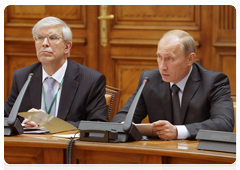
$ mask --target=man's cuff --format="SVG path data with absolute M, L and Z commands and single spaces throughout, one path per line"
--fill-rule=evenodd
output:
M 175 125 L 177 129 L 178 133 L 177 139 L 185 139 L 189 137 L 190 137 L 190 133 L 189 132 L 185 126 L 186 125 Z

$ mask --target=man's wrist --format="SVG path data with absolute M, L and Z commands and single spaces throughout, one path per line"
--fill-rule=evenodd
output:
M 185 139 L 191 136 L 190 135 L 190 134 L 185 125 L 176 125 L 177 131 L 177 138 L 175 139 Z
M 174 128 L 175 126 L 175 132 L 176 134 L 174 139 L 178 139 L 178 129 L 175 125 Z

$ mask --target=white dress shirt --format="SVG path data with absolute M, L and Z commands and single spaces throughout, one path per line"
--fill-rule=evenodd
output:
M 189 76 L 191 74 L 192 68 L 191 66 L 191 69 L 187 76 L 183 78 L 180 82 L 176 83 L 174 83 L 170 82 L 170 88 L 172 88 L 172 85 L 175 84 L 180 88 L 178 93 L 179 97 L 180 105 L 181 108 L 182 97 L 185 86 Z M 174 125 L 177 127 L 178 135 L 177 139 L 185 139 L 190 136 L 190 134 L 186 127 L 184 126 L 186 125 Z
M 53 86 L 53 87 L 55 94 L 56 94 L 60 84 L 65 74 L 67 66 L 67 59 L 60 69 L 51 76 L 48 75 L 45 71 L 43 67 L 42 68 L 42 81 L 44 89 L 44 91 L 45 95 L 48 89 L 48 85 L 45 79 L 48 77 L 51 77 L 55 79 L 56 80 Z M 55 117 L 57 117 L 59 105 L 60 97 L 61 95 L 62 85 L 58 92 L 55 102 L 56 102 L 56 108 Z M 41 109 L 46 111 L 47 112 L 45 109 L 45 106 L 43 98 L 43 94 L 42 93 L 41 108 Z

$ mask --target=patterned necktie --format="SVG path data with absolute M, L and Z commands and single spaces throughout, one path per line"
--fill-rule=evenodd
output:
M 51 105 L 53 100 L 53 99 L 55 95 L 53 87 L 54 82 L 55 84 L 55 79 L 51 78 L 47 78 L 46 81 L 48 85 L 48 89 L 46 93 L 46 102 L 47 110 L 48 112 Z M 55 116 L 56 105 L 55 103 L 57 102 L 54 102 L 54 103 L 51 110 L 50 115 Z
M 179 96 L 178 94 L 179 88 L 176 84 L 173 84 L 172 89 L 173 97 L 172 95 L 173 110 L 173 124 L 176 125 L 180 125 L 181 123 L 180 107 Z

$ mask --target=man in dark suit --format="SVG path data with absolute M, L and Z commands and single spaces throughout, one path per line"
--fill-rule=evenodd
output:
M 143 71 L 140 77 L 139 84 L 135 92 L 119 112 L 112 119 L 113 122 L 120 122 L 124 121 L 130 106 L 137 92 L 143 81 L 144 77 L 148 77 L 150 81 L 145 87 L 141 96 L 134 115 L 133 122 L 136 123 L 140 123 L 148 115 L 150 123 L 151 123 L 154 131 L 161 139 L 194 139 L 199 130 L 199 129 L 223 131 L 227 131 L 232 132 L 234 127 L 234 117 L 233 102 L 230 95 L 230 87 L 228 77 L 224 74 L 220 72 L 212 71 L 206 69 L 196 62 L 195 63 L 196 49 L 195 42 L 192 36 L 181 30 L 173 30 L 166 33 L 160 40 L 158 44 L 157 55 L 157 60 L 159 69 L 149 70 Z M 174 90 L 173 86 L 177 86 L 177 93 L 173 93 Z M 176 105 L 175 99 L 178 100 L 178 105 Z
M 42 111 L 64 120 L 70 123 L 76 127 L 78 127 L 81 120 L 104 121 L 108 121 L 108 106 L 106 105 L 105 94 L 106 79 L 104 75 L 92 69 L 77 63 L 66 58 L 70 55 L 70 51 L 72 44 L 72 34 L 70 29 L 64 21 L 54 17 L 46 17 L 38 22 L 33 28 L 32 32 L 34 37 L 37 56 L 40 62 L 15 71 L 13 75 L 13 81 L 10 94 L 4 106 L 4 116 L 7 117 L 10 113 L 16 99 L 27 78 L 29 73 L 33 73 L 34 77 L 30 83 L 22 102 L 19 112 L 34 111 Z M 38 126 L 35 122 L 26 119 L 22 122 L 30 126 Z M 48 79 L 51 79 L 52 85 L 48 84 Z M 50 103 L 47 101 L 52 97 Z

